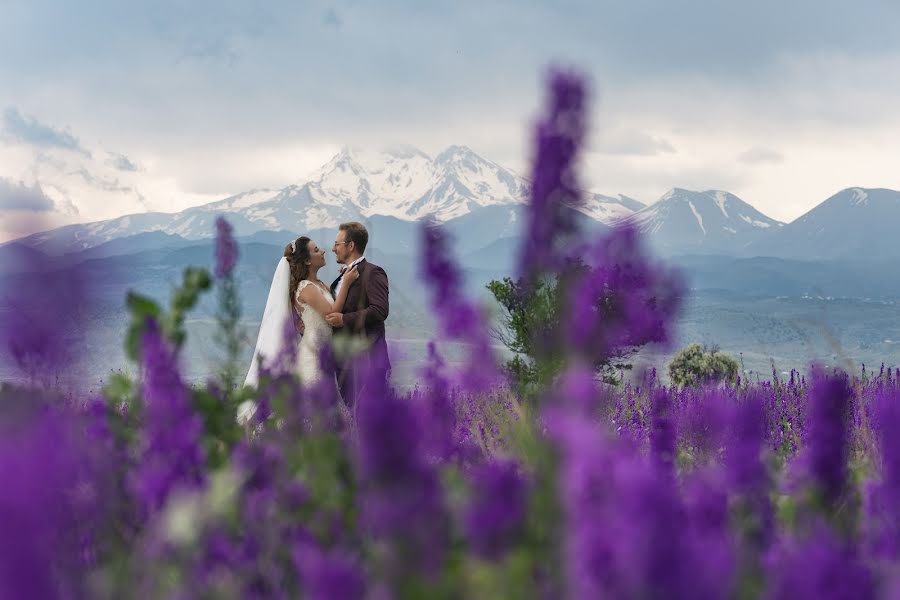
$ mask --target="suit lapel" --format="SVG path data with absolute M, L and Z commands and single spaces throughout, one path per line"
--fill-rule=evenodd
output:
M 366 266 L 367 261 L 364 259 L 356 264 L 360 277 L 349 286 L 347 301 L 345 304 L 345 312 L 348 305 L 349 307 L 349 301 L 357 284 L 361 279 Z M 343 276 L 342 272 L 332 283 L 330 289 L 333 297 L 337 297 L 337 287 Z
M 344 312 L 352 312 L 362 308 L 359 304 L 361 299 L 359 290 L 361 289 L 358 284 L 362 281 L 366 268 L 366 260 L 363 260 L 356 265 L 359 276 L 350 286 L 348 289 L 347 296 L 344 306 Z
M 333 281 L 330 287 L 330 291 L 332 295 L 332 297 L 336 297 L 336 292 L 337 286 L 342 277 L 342 274 L 339 274 L 337 278 Z

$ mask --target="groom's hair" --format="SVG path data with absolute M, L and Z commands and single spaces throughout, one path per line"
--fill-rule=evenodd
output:
M 369 236 L 368 232 L 364 225 L 358 222 L 347 222 L 340 225 L 338 230 L 346 232 L 347 241 L 352 241 L 360 254 L 364 253 L 368 242 Z

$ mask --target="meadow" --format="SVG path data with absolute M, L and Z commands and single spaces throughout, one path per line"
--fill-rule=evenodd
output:
M 166 306 L 134 293 L 127 298 L 130 320 L 121 338 L 136 375 L 118 374 L 94 394 L 68 393 L 44 375 L 66 370 L 86 349 L 66 346 L 63 331 L 85 315 L 91 282 L 74 269 L 56 292 L 28 288 L 12 290 L 20 311 L 4 315 L 3 329 L 18 367 L 31 384 L 3 385 L 0 395 L 0 596 L 14 598 L 890 598 L 900 595 L 900 420 L 900 376 L 891 369 L 844 371 L 812 365 L 806 372 L 675 388 L 650 370 L 624 384 L 600 382 L 596 369 L 627 348 L 670 341 L 685 290 L 677 271 L 654 261 L 628 225 L 596 239 L 578 229 L 567 208 L 579 198 L 575 165 L 583 141 L 588 94 L 578 75 L 557 71 L 548 82 L 547 107 L 535 129 L 531 198 L 516 268 L 524 291 L 563 271 L 573 256 L 587 257 L 588 269 L 566 289 L 557 319 L 536 333 L 534 363 L 541 376 L 527 385 L 513 379 L 498 359 L 483 308 L 467 296 L 450 238 L 437 225 L 422 225 L 419 276 L 439 321 L 414 390 L 399 392 L 377 371 L 368 372 L 366 389 L 348 411 L 329 382 L 307 388 L 292 375 L 290 353 L 271 362 L 257 388 L 243 388 L 236 338 L 241 306 L 232 274 L 241 254 L 226 221 L 218 222 L 216 270 L 187 269 Z M 181 356 L 191 311 L 205 294 L 216 295 L 220 360 L 215 376 L 200 384 L 187 383 Z M 451 364 L 442 359 L 442 346 L 461 343 L 469 351 Z M 238 408 L 249 400 L 256 410 L 238 420 Z

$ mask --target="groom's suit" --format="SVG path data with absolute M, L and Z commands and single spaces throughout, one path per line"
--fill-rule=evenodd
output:
M 361 388 L 363 371 L 368 368 L 374 368 L 387 374 L 390 369 L 390 363 L 388 357 L 384 322 L 389 313 L 389 294 L 387 273 L 382 268 L 363 259 L 356 265 L 360 277 L 351 284 L 342 310 L 344 327 L 335 329 L 335 336 L 355 336 L 364 338 L 368 346 L 368 352 L 352 361 L 339 358 L 337 362 L 337 380 L 345 403 L 349 406 L 355 406 L 357 396 Z M 336 289 L 343 276 L 342 273 L 331 285 L 332 294 L 336 297 Z

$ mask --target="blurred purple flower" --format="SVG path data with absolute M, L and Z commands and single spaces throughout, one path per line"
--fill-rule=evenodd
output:
M 292 553 L 294 562 L 300 574 L 304 597 L 313 600 L 355 600 L 365 596 L 365 578 L 358 561 L 350 555 L 334 551 L 326 552 L 313 542 L 304 542 L 296 545 Z
M 880 388 L 874 400 L 873 428 L 878 436 L 880 455 L 880 477 L 869 481 L 865 490 L 865 509 L 862 528 L 868 550 L 871 555 L 882 559 L 895 560 L 900 556 L 900 434 L 900 394 L 895 386 Z
M 725 458 L 726 475 L 729 488 L 745 502 L 751 520 L 748 524 L 752 529 L 747 533 L 760 548 L 766 547 L 771 539 L 774 517 L 770 498 L 770 483 L 767 471 L 761 457 L 766 426 L 762 400 L 757 394 L 751 393 L 731 409 L 729 435 L 726 441 Z
M 44 598 L 85 597 L 86 571 L 81 548 L 84 515 L 78 506 L 87 495 L 94 496 L 100 491 L 91 487 L 93 482 L 81 479 L 79 475 L 90 471 L 89 457 L 84 451 L 84 445 L 71 426 L 73 416 L 52 408 L 32 415 L 14 427 L 8 427 L 9 423 L 0 422 L 4 429 L 0 438 L 0 479 L 3 483 L 0 503 L 0 598 Z
M 389 542 L 393 550 L 394 568 L 406 570 L 419 568 L 429 572 L 435 570 L 443 558 L 448 531 L 440 484 L 434 466 L 427 463 L 414 406 L 400 399 L 388 385 L 382 370 L 376 367 L 381 362 L 377 359 L 365 362 L 371 367 L 362 375 L 364 383 L 356 409 L 357 441 L 356 458 L 360 489 L 359 500 L 362 523 L 375 537 Z
M 459 435 L 455 402 L 456 398 L 444 374 L 444 363 L 433 341 L 428 342 L 428 359 L 422 371 L 425 389 L 416 395 L 418 412 L 421 422 L 422 439 L 425 452 L 430 456 L 441 462 L 447 461 L 458 452 Z
M 215 254 L 216 262 L 215 274 L 217 278 L 221 278 L 230 276 L 237 262 L 239 252 L 237 243 L 233 236 L 233 228 L 224 217 L 218 217 L 216 220 Z
M 664 473 L 672 474 L 677 451 L 677 436 L 674 419 L 672 413 L 672 402 L 670 391 L 665 388 L 658 388 L 653 392 L 651 407 L 651 419 L 650 446 L 652 457 Z
M 441 226 L 428 222 L 421 226 L 422 254 L 423 263 L 419 266 L 421 273 L 431 293 L 431 305 L 433 314 L 437 317 L 439 332 L 448 338 L 466 343 L 469 347 L 466 364 L 453 383 L 469 391 L 484 391 L 500 382 L 500 374 L 491 348 L 490 327 L 484 316 L 477 306 L 465 297 L 463 276 L 451 255 L 448 238 Z
M 772 552 L 767 561 L 767 592 L 764 597 L 773 600 L 792 600 L 798 598 L 817 598 L 833 600 L 865 600 L 876 597 L 873 578 L 867 568 L 859 561 L 852 548 L 840 539 L 824 525 L 818 524 L 808 537 L 800 540 L 791 538 L 783 540 Z
M 608 235 L 598 238 L 588 252 L 587 271 L 567 289 L 566 307 L 563 327 L 570 350 L 596 363 L 605 361 L 619 353 L 649 343 L 669 342 L 681 303 L 684 286 L 680 276 L 674 271 L 653 263 L 640 244 L 638 233 L 633 225 L 625 224 L 614 228 Z
M 0 293 L 0 337 L 24 380 L 30 385 L 50 386 L 64 383 L 66 388 L 81 389 L 83 383 L 72 377 L 79 372 L 76 368 L 87 356 L 87 337 L 90 332 L 91 302 L 91 279 L 85 264 L 65 266 L 59 259 L 35 253 L 38 257 L 33 257 L 20 266 L 21 272 L 6 277 L 7 286 Z
M 171 492 L 178 488 L 190 489 L 200 487 L 205 479 L 205 459 L 202 444 L 203 422 L 191 407 L 190 392 L 182 380 L 177 367 L 175 354 L 162 336 L 155 321 L 149 318 L 142 340 L 142 367 L 143 375 L 142 396 L 144 401 L 142 450 L 139 464 L 133 475 L 133 486 L 146 513 L 153 513 L 163 505 Z
M 846 376 L 840 374 L 828 376 L 820 373 L 815 377 L 809 396 L 807 428 L 804 452 L 801 463 L 804 467 L 806 475 L 828 507 L 832 507 L 844 491 L 847 483 L 847 462 L 849 454 L 847 423 L 849 415 L 849 401 L 851 393 Z
M 583 417 L 555 408 L 544 414 L 549 435 L 560 451 L 559 491 L 565 522 L 564 559 L 569 598 L 615 597 L 724 598 L 730 593 L 731 554 L 707 556 L 709 549 L 724 551 L 730 548 L 727 532 L 726 503 L 721 487 L 699 489 L 690 493 L 687 507 L 681 502 L 676 481 L 654 465 L 642 459 L 635 448 L 621 440 L 609 439 L 598 425 Z M 705 569 L 724 569 L 718 577 L 706 577 Z M 702 495 L 711 490 L 716 493 L 708 497 Z
M 686 536 L 687 554 L 694 559 L 696 567 L 686 575 L 685 590 L 697 598 L 733 598 L 737 560 L 736 550 L 730 527 L 730 515 L 726 483 L 717 468 L 690 475 L 684 485 L 683 493 L 688 531 Z
M 592 369 L 580 363 L 576 363 L 568 367 L 560 376 L 556 385 L 552 386 L 550 393 L 556 400 L 560 406 L 565 406 L 585 416 L 593 414 L 597 407 L 600 399 L 600 394 L 595 379 L 595 375 Z
M 464 515 L 464 529 L 470 545 L 476 554 L 486 558 L 496 559 L 501 557 L 516 541 L 523 528 L 528 506 L 528 482 L 520 472 L 520 466 L 513 460 L 495 459 L 489 462 L 475 466 L 469 476 L 472 492 L 472 497 Z
M 614 491 L 612 487 L 612 469 L 616 459 L 607 446 L 599 428 L 587 419 L 569 414 L 560 409 L 549 409 L 544 418 L 550 438 L 560 451 L 559 479 L 559 495 L 565 521 L 563 560 L 567 583 L 567 596 L 571 598 L 597 598 L 607 596 L 615 568 L 615 532 L 608 521 L 608 506 L 614 502 Z
M 543 271 L 556 271 L 564 262 L 568 254 L 558 252 L 558 248 L 576 232 L 575 209 L 582 201 L 575 171 L 577 155 L 585 135 L 587 94 L 584 80 L 577 75 L 560 71 L 550 73 L 548 104 L 545 115 L 535 128 L 535 153 L 532 164 L 530 199 L 524 241 L 520 253 L 519 276 L 527 280 Z

